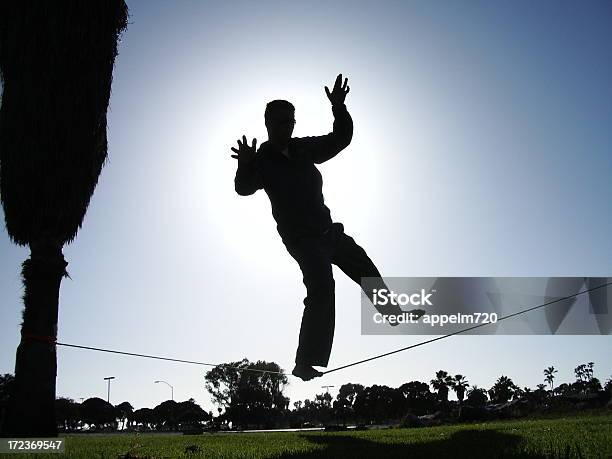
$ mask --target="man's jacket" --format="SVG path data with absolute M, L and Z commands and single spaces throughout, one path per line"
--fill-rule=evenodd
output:
M 260 146 L 253 160 L 247 163 L 239 159 L 235 180 L 235 189 L 238 194 L 245 196 L 250 195 L 263 188 L 270 199 L 273 215 L 277 224 L 277 229 L 284 243 L 290 244 L 302 236 L 324 234 L 331 226 L 332 222 L 329 209 L 324 203 L 322 191 L 322 177 L 315 164 L 320 164 L 334 157 L 351 142 L 353 131 L 352 119 L 344 104 L 332 106 L 334 116 L 333 131 L 327 135 L 297 138 L 291 138 L 288 147 L 289 158 L 282 154 L 279 149 L 267 141 Z

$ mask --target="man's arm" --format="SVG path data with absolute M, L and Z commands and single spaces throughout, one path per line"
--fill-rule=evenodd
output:
M 324 162 L 332 158 L 349 145 L 352 139 L 353 131 L 353 121 L 344 103 L 332 105 L 332 111 L 334 115 L 333 132 L 323 136 L 306 138 L 311 142 L 312 159 L 314 163 L 319 164 Z
M 239 160 L 235 178 L 235 190 L 239 195 L 244 196 L 252 195 L 258 190 L 263 188 L 261 176 L 256 166 L 255 160 L 245 163 Z
M 235 190 L 239 195 L 246 196 L 253 194 L 259 189 L 263 188 L 263 184 L 261 176 L 257 168 L 256 157 L 256 139 L 253 140 L 252 147 L 248 146 L 245 135 L 242 143 L 238 140 L 239 149 L 231 148 L 236 154 L 231 157 L 238 159 L 238 165 L 235 178 Z
M 352 119 L 346 108 L 344 101 L 346 96 L 350 90 L 348 86 L 348 78 L 346 78 L 342 86 L 342 73 L 337 76 L 332 92 L 325 85 L 325 91 L 329 100 L 332 105 L 332 111 L 334 115 L 333 132 L 323 136 L 307 138 L 311 143 L 312 159 L 314 163 L 320 164 L 334 157 L 347 146 L 351 141 L 353 133 L 353 124 Z

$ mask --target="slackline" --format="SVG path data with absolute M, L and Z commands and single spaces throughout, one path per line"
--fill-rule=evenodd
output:
M 325 371 L 321 372 L 323 375 L 358 365 L 411 349 L 456 335 L 481 327 L 492 324 L 492 322 L 488 322 L 473 326 L 451 333 L 388 352 L 347 364 Z M 75 348 L 104 352 L 139 357 L 197 365 L 217 367 L 225 364 L 218 364 L 187 360 L 121 351 L 59 342 L 55 342 L 56 345 Z M 532 307 L 501 317 L 495 323 L 504 320 L 568 299 L 611 285 L 612 281 L 604 284 L 564 297 Z M 251 371 L 264 373 L 279 374 L 289 376 L 294 376 L 283 372 L 250 368 L 230 367 L 240 371 Z

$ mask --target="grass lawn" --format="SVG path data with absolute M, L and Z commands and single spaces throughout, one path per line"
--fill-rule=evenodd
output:
M 206 434 L 193 436 L 129 434 L 91 436 L 85 435 L 66 435 L 66 453 L 57 457 L 92 459 L 97 458 L 271 458 L 422 458 L 489 458 L 512 457 L 537 458 L 612 458 L 612 412 L 603 413 L 560 418 L 517 421 L 505 421 L 410 429 L 391 429 L 334 433 L 314 432 L 297 432 Z M 19 454 L 2 457 L 55 457 L 47 455 L 31 455 Z

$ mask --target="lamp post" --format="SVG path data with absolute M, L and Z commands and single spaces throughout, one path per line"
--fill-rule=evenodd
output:
M 320 386 L 325 389 L 326 389 L 327 393 L 328 396 L 329 394 L 329 390 L 330 388 L 334 388 L 336 386 L 330 385 L 329 385 Z M 331 410 L 332 405 L 331 404 L 331 396 L 330 399 L 330 403 L 329 407 Z
M 115 379 L 115 377 L 113 376 L 109 377 L 106 377 L 103 379 L 108 381 L 108 388 L 107 403 L 110 403 L 110 384 L 112 379 Z
M 320 387 L 327 389 L 327 393 L 329 393 L 329 388 L 333 388 L 336 386 L 330 385 L 327 385 L 323 386 Z
M 171 395 L 172 401 L 174 401 L 173 390 L 173 386 L 168 383 L 168 382 L 161 380 L 156 380 L 155 383 L 163 383 L 167 385 L 171 388 Z

